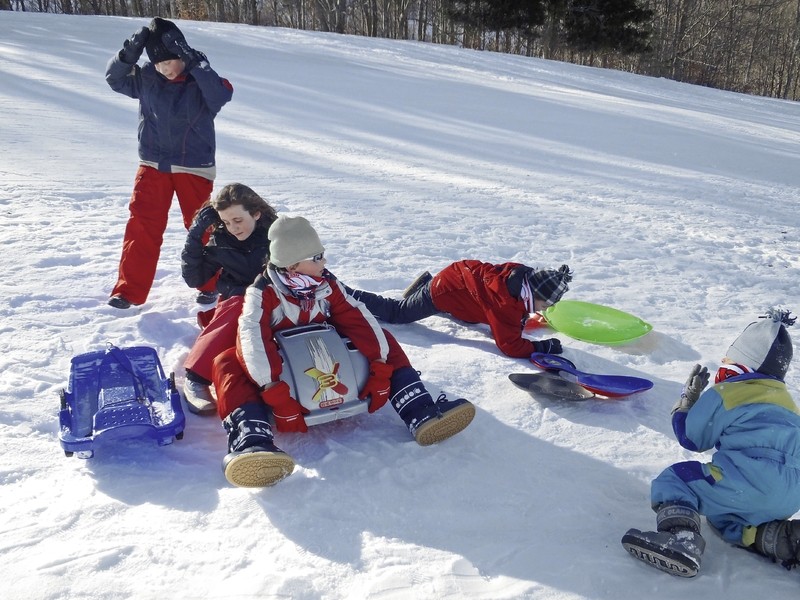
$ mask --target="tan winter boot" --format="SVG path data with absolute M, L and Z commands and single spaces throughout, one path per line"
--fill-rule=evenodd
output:
M 292 458 L 274 445 L 268 410 L 265 404 L 259 400 L 247 403 L 231 412 L 222 423 L 228 433 L 229 453 L 223 458 L 223 469 L 227 480 L 234 485 L 241 487 L 265 487 L 273 485 L 291 474 L 294 468 L 294 462 Z

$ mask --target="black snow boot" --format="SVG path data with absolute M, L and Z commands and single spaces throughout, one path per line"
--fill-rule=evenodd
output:
M 467 427 L 475 416 L 475 406 L 466 399 L 448 400 L 444 394 L 440 395 L 435 402 L 421 381 L 417 372 L 411 367 L 403 367 L 394 372 L 391 379 L 391 403 L 419 445 L 425 446 L 437 443 L 453 436 Z
M 757 526 L 755 542 L 751 548 L 761 554 L 781 563 L 786 569 L 791 569 L 800 565 L 800 520 L 776 520 Z
M 678 503 L 671 503 L 660 506 L 657 512 L 657 532 L 643 532 L 637 529 L 631 529 L 622 537 L 622 545 L 632 556 L 653 567 L 671 574 L 683 577 L 693 577 L 697 575 L 701 562 L 701 557 L 706 544 L 700 533 L 700 516 L 692 507 Z
M 265 487 L 273 485 L 293 472 L 294 464 L 293 459 L 274 445 L 272 432 L 269 421 L 269 410 L 261 400 L 247 403 L 232 411 L 223 421 L 223 425 L 228 433 L 228 444 L 229 452 L 223 460 L 223 468 L 227 480 L 234 485 L 241 487 Z
M 404 298 L 408 298 L 423 286 L 432 280 L 432 276 L 429 271 L 426 270 L 415 278 L 415 280 L 403 291 L 402 296 Z

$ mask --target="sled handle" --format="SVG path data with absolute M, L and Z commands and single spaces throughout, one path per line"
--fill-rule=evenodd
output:
M 146 389 L 146 383 L 147 378 L 140 372 L 120 348 L 109 343 L 106 352 L 106 357 L 111 356 L 127 371 L 132 375 L 134 382 L 137 395 L 139 399 L 147 398 Z
M 576 365 L 569 360 L 562 356 L 542 353 L 534 353 L 531 358 L 531 361 L 538 366 L 547 370 L 563 370 L 574 374 L 577 370 Z

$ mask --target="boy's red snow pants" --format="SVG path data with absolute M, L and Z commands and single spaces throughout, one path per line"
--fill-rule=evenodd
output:
M 204 202 L 210 198 L 213 182 L 200 176 L 184 173 L 164 173 L 148 166 L 139 166 L 129 207 L 130 215 L 125 232 L 119 268 L 118 280 L 111 295 L 121 295 L 133 304 L 143 304 L 146 300 L 154 280 L 161 247 L 173 196 L 177 195 L 185 227 L 188 229 L 196 212 Z M 200 289 L 212 291 L 217 280 L 213 279 Z

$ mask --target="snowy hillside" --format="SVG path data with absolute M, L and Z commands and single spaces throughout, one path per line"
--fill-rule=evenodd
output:
M 799 575 L 726 544 L 708 530 L 702 575 L 689 582 L 651 570 L 626 555 L 619 540 L 628 527 L 653 528 L 648 482 L 669 464 L 691 457 L 672 437 L 669 412 L 693 363 L 714 367 L 741 328 L 773 304 L 800 311 L 800 215 L 800 105 L 579 66 L 440 46 L 225 24 L 180 22 L 187 38 L 236 89 L 217 119 L 218 186 L 237 181 L 251 186 L 283 213 L 307 216 L 320 232 L 332 272 L 351 286 L 397 295 L 418 272 L 465 258 L 553 267 L 567 262 L 576 273 L 568 298 L 615 306 L 652 323 L 654 331 L 634 343 L 610 348 L 561 337 L 567 356 L 584 371 L 649 377 L 656 385 L 648 392 L 618 401 L 571 402 L 532 397 L 509 383 L 507 374 L 536 368 L 498 353 L 486 329 L 436 317 L 412 325 L 390 326 L 430 389 L 473 400 L 479 412 L 468 430 L 439 446 L 418 447 L 391 408 L 312 429 L 307 435 L 279 434 L 276 441 L 299 465 L 293 475 L 275 487 L 260 491 L 232 488 L 220 470 L 227 443 L 218 420 L 188 414 L 185 438 L 168 447 L 126 441 L 86 461 L 65 457 L 58 443 L 58 391 L 67 384 L 71 356 L 113 344 L 150 344 L 181 383 L 184 359 L 197 334 L 195 295 L 180 278 L 179 255 L 186 234 L 174 205 L 154 288 L 146 305 L 123 313 L 105 305 L 115 278 L 136 161 L 136 102 L 110 91 L 103 78 L 106 62 L 132 32 L 149 20 L 0 12 L 0 16 L 0 218 L 3 234 L 0 327 L 0 556 L 7 599 L 278 598 L 304 599 L 585 599 L 797 598 Z M 786 382 L 800 401 L 800 367 L 795 363 Z

